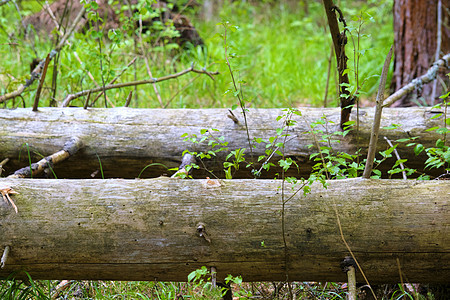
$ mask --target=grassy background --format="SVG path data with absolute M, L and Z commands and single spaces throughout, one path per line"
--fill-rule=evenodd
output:
M 236 54 L 231 63 L 236 77 L 243 82 L 242 89 L 248 107 L 275 107 L 324 106 L 324 100 L 331 41 L 326 24 L 326 18 L 320 1 L 308 1 L 308 14 L 299 1 L 261 1 L 253 5 L 237 2 L 225 1 L 224 6 L 207 22 L 200 15 L 199 10 L 185 10 L 205 41 L 206 49 L 190 47 L 187 51 L 172 50 L 172 45 L 149 48 L 147 54 L 154 77 L 160 77 L 189 67 L 192 62 L 199 68 L 206 66 L 213 71 L 218 70 L 221 74 L 213 81 L 206 76 L 189 75 L 158 84 L 164 105 L 170 108 L 190 108 L 229 107 L 237 102 L 232 93 L 223 95 L 230 87 L 230 75 L 224 63 L 224 43 L 220 35 L 225 31 L 217 23 L 227 21 L 240 29 L 227 35 L 229 53 Z M 133 81 L 136 72 L 137 79 L 147 79 L 148 75 L 140 51 L 136 54 L 133 38 L 126 35 L 119 43 L 113 43 L 104 38 L 101 54 L 96 40 L 83 34 L 76 34 L 70 46 L 63 48 L 57 64 L 58 69 L 57 86 L 55 100 L 61 101 L 67 94 L 95 87 L 87 75 L 88 70 L 101 85 L 102 76 L 107 83 L 134 58 L 138 57 L 136 70 L 131 66 L 117 82 Z M 373 99 L 378 79 L 373 76 L 379 74 L 386 54 L 393 41 L 392 22 L 392 0 L 371 1 L 340 1 L 350 28 L 357 28 L 360 24 L 358 17 L 362 14 L 365 19 L 360 36 L 361 45 L 359 74 L 360 82 L 365 78 L 370 78 L 362 88 L 364 104 L 368 106 Z M 33 58 L 43 58 L 54 46 L 48 38 L 23 38 L 18 12 L 11 3 L 0 7 L 0 39 L 4 41 L 0 46 L 2 61 L 0 65 L 0 95 L 14 90 L 29 74 L 29 65 Z M 138 100 L 132 102 L 131 107 L 153 108 L 160 107 L 151 85 L 138 87 Z M 330 86 L 327 97 L 327 106 L 337 106 L 335 62 L 333 54 Z M 106 92 L 113 105 L 122 106 L 131 87 Z M 49 69 L 40 106 L 49 106 L 53 62 Z M 354 84 L 354 54 L 352 41 L 350 37 L 347 50 L 351 80 Z M 22 1 L 22 14 L 29 14 L 41 8 L 37 1 Z M 37 85 L 36 82 L 23 96 L 26 107 L 31 105 Z M 78 99 L 71 104 L 82 107 L 84 99 Z M 152 41 L 151 32 L 147 32 L 143 39 Z M 354 31 L 351 36 L 356 43 L 359 35 Z M 80 56 L 82 65 L 75 58 L 75 52 Z M 20 105 L 11 101 L 7 107 Z M 103 101 L 99 101 L 97 106 L 104 106 Z M 100 58 L 103 65 L 103 73 L 100 68 Z
M 252 5 L 238 1 L 225 1 L 224 6 L 208 21 L 204 20 L 198 10 L 187 10 L 186 12 L 204 40 L 206 48 L 189 48 L 182 51 L 174 50 L 171 44 L 155 47 L 148 47 L 146 52 L 154 78 L 184 70 L 194 63 L 199 69 L 206 66 L 208 70 L 221 72 L 213 81 L 205 75 L 190 74 L 157 85 L 165 106 L 172 108 L 189 108 L 230 107 L 238 103 L 231 93 L 226 93 L 231 87 L 230 75 L 224 61 L 223 27 L 216 23 L 227 21 L 239 27 L 237 31 L 228 33 L 227 38 L 232 67 L 238 80 L 242 81 L 241 86 L 248 107 L 275 107 L 324 106 L 325 89 L 332 42 L 327 29 L 326 18 L 320 1 L 308 1 L 308 13 L 300 1 L 258 1 Z M 117 82 L 125 82 L 148 78 L 141 51 L 136 51 L 132 34 L 125 32 L 124 38 L 116 43 L 103 39 L 101 53 L 97 41 L 88 35 L 77 33 L 71 40 L 71 45 L 63 48 L 58 59 L 51 63 L 41 98 L 40 106 L 48 106 L 52 95 L 50 89 L 54 63 L 58 71 L 55 99 L 59 103 L 67 94 L 95 87 L 94 83 L 87 75 L 87 71 L 91 72 L 97 82 L 108 82 L 125 67 L 128 62 L 137 57 L 136 68 L 130 67 Z M 340 4 L 352 32 L 347 49 L 351 82 L 355 82 L 355 55 L 360 54 L 359 81 L 367 80 L 361 89 L 363 105 L 372 105 L 378 79 L 375 75 L 380 74 L 386 53 L 393 42 L 392 21 L 392 0 L 368 1 L 341 0 Z M 20 18 L 41 9 L 39 1 L 18 1 L 21 6 L 20 14 L 11 2 L 0 8 L 0 95 L 13 91 L 29 77 L 29 64 L 35 57 L 44 58 L 54 46 L 51 39 L 24 37 L 20 22 Z M 199 286 L 181 283 L 129 282 L 87 282 L 72 282 L 61 297 L 66 298 L 101 299 L 175 299 L 179 293 L 186 299 L 211 299 L 217 295 L 209 294 Z M 1 299 L 50 299 L 58 281 L 2 281 L 0 291 Z M 322 284 L 296 283 L 294 287 L 300 298 L 345 299 L 345 290 L 336 284 Z M 151 85 L 137 87 L 137 100 L 132 100 L 131 107 L 152 108 L 161 107 Z M 5 107 L 32 106 L 38 83 L 34 83 L 21 97 L 6 103 Z M 243 284 L 239 289 L 243 294 L 272 295 L 274 290 L 272 284 Z M 337 106 L 334 53 L 332 57 L 330 85 L 327 96 L 327 106 Z M 131 88 L 107 91 L 110 101 L 109 105 L 122 106 Z M 151 46 L 154 36 L 148 31 L 143 37 Z M 83 106 L 84 98 L 73 101 L 72 105 Z M 358 53 L 353 47 L 359 40 L 361 44 Z M 101 98 L 95 106 L 103 107 L 105 102 Z M 362 29 L 359 35 L 356 31 L 361 24 Z M 76 52 L 81 59 L 81 64 L 75 57 Z M 287 293 L 282 291 L 279 299 Z M 103 70 L 99 67 L 101 59 Z M 362 25 L 361 16 L 365 19 Z

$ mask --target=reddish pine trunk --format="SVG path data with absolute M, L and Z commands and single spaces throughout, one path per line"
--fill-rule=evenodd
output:
M 413 79 L 424 74 L 435 60 L 435 56 L 437 41 L 437 6 L 438 0 L 394 0 L 394 15 L 395 53 L 394 72 L 392 82 L 392 89 L 395 91 L 408 83 Z M 397 102 L 392 106 L 411 106 L 418 102 L 423 104 L 425 100 L 430 104 L 433 82 L 422 86 L 422 90 L 417 90 Z M 450 0 L 442 0 L 442 34 L 441 55 L 450 52 L 450 23 L 449 18 Z M 438 83 L 436 98 L 441 95 L 442 89 Z M 441 79 L 445 80 L 445 71 L 440 73 Z

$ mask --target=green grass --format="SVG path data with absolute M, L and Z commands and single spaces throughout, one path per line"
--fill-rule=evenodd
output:
M 199 48 L 186 51 L 172 51 L 169 46 L 150 49 L 148 56 L 154 77 L 160 77 L 189 67 L 193 61 L 199 69 L 207 65 L 209 70 L 217 70 L 221 73 L 214 81 L 203 75 L 189 74 L 174 80 L 163 82 L 158 85 L 164 104 L 171 108 L 231 107 L 236 101 L 232 94 L 223 95 L 230 87 L 230 76 L 224 63 L 224 42 L 219 35 L 223 33 L 223 28 L 215 23 L 226 21 L 239 27 L 237 31 L 227 35 L 230 52 L 236 55 L 231 61 L 236 77 L 244 82 L 242 88 L 248 106 L 259 107 L 322 106 L 326 82 L 331 40 L 326 24 L 326 20 L 321 2 L 311 1 L 308 16 L 300 5 L 281 2 L 272 4 L 262 2 L 253 6 L 239 2 L 226 4 L 217 16 L 210 22 L 206 22 L 191 12 L 191 18 L 205 41 L 206 51 Z M 100 54 L 97 40 L 78 33 L 71 41 L 72 45 L 64 47 L 58 62 L 58 75 L 56 100 L 61 101 L 67 94 L 94 87 L 94 82 L 87 76 L 87 71 L 91 72 L 97 82 L 101 85 L 100 57 L 103 64 L 103 77 L 106 83 L 117 74 L 136 56 L 132 38 L 126 38 L 115 44 L 105 40 Z M 20 28 L 17 13 L 12 5 L 7 4 L 0 9 L 0 39 L 7 42 L 0 44 L 0 53 L 3 59 L 0 68 L 0 94 L 12 91 L 27 77 L 31 60 L 37 56 L 42 58 L 53 48 L 52 41 L 43 39 L 25 40 L 16 28 Z M 370 1 L 363 3 L 351 1 L 342 1 L 341 7 L 346 15 L 349 26 L 358 26 L 350 20 L 362 12 L 372 15 L 373 19 L 362 26 L 362 33 L 369 36 L 361 37 L 361 49 L 367 50 L 361 58 L 360 67 L 360 80 L 379 74 L 386 54 L 393 40 L 391 8 L 392 0 Z M 151 85 L 138 87 L 138 101 L 132 101 L 131 107 L 153 108 L 160 107 Z M 119 106 L 124 104 L 129 91 L 134 88 L 107 91 L 111 104 Z M 49 106 L 53 62 L 49 69 L 40 106 Z M 331 72 L 331 79 L 328 97 L 329 106 L 337 106 L 335 73 Z M 371 78 L 363 88 L 363 98 L 371 99 L 376 91 L 377 78 Z M 147 79 L 148 75 L 142 58 L 138 58 L 136 73 L 138 79 Z M 32 106 L 37 82 L 22 97 L 27 107 Z M 120 78 L 118 82 L 134 81 L 134 70 L 132 66 Z M 22 1 L 27 13 L 40 8 L 37 4 L 29 1 Z M 349 57 L 349 68 L 353 69 L 353 49 L 350 41 L 346 51 Z M 8 107 L 23 105 L 17 98 L 15 102 L 9 101 Z M 83 106 L 84 98 L 73 101 L 72 105 Z M 95 106 L 105 106 L 102 96 Z M 82 64 L 75 58 L 75 52 L 80 57 Z M 149 33 L 144 39 L 151 40 Z

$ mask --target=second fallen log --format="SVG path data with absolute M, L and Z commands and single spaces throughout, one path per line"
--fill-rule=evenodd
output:
M 142 109 L 120 108 L 109 109 L 51 108 L 40 108 L 37 113 L 27 109 L 3 110 L 0 116 L 0 158 L 9 158 L 10 162 L 5 167 L 5 175 L 28 165 L 28 155 L 24 145 L 28 144 L 33 162 L 61 150 L 65 143 L 75 137 L 80 138 L 86 147 L 61 165 L 54 168 L 58 178 L 89 178 L 92 173 L 100 168 L 99 159 L 105 177 L 136 178 L 145 166 L 156 163 L 142 172 L 142 177 L 156 177 L 169 172 L 162 165 L 172 168 L 179 166 L 183 151 L 187 149 L 198 152 L 212 150 L 206 143 L 194 144 L 181 138 L 184 133 L 189 136 L 196 135 L 200 139 L 202 129 L 217 129 L 210 139 L 223 136 L 229 150 L 218 153 L 214 159 L 205 161 L 205 166 L 219 176 L 223 176 L 223 162 L 230 151 L 240 148 L 248 148 L 247 135 L 242 116 L 236 111 L 237 123 L 228 117 L 229 112 L 225 109 L 201 109 L 197 110 L 181 109 Z M 330 133 L 339 131 L 339 122 L 340 110 L 336 108 L 323 109 L 311 108 L 298 108 L 303 116 L 293 116 L 297 123 L 287 132 L 292 136 L 286 141 L 285 155 L 293 159 L 300 167 L 299 173 L 294 169 L 287 175 L 300 176 L 308 176 L 313 163 L 308 159 L 311 154 L 317 152 L 317 148 L 307 146 L 315 143 L 313 135 L 306 132 L 311 131 L 310 124 L 325 116 L 328 122 L 315 128 Z M 421 143 L 426 147 L 434 147 L 437 139 L 443 137 L 434 131 L 426 131 L 434 127 L 442 126 L 443 118 L 430 119 L 443 112 L 426 108 L 386 108 L 383 113 L 381 124 L 382 128 L 396 124 L 401 125 L 392 129 L 381 129 L 379 137 L 386 136 L 392 141 L 418 136 L 416 142 Z M 256 137 L 268 141 L 277 134 L 275 129 L 283 127 L 283 121 L 277 122 L 275 118 L 286 113 L 279 109 L 251 109 L 247 112 L 250 136 L 254 148 L 251 155 L 249 148 L 245 151 L 247 161 L 255 161 L 255 168 L 259 169 L 264 160 L 257 162 L 258 157 L 265 154 L 266 144 L 253 142 Z M 340 141 L 332 144 L 334 152 L 354 153 L 360 147 L 362 156 L 366 153 L 373 119 L 373 109 L 361 109 L 359 132 L 352 132 L 345 137 L 337 136 L 332 138 Z M 423 153 L 416 157 L 412 148 L 401 142 L 397 148 L 402 159 L 408 159 L 407 167 L 422 169 L 427 156 Z M 244 164 L 234 178 L 252 178 L 251 169 L 246 169 Z M 263 172 L 263 178 L 273 178 L 279 169 L 273 168 L 268 172 Z M 383 140 L 378 146 L 377 151 L 386 150 L 389 146 Z M 385 171 L 393 165 L 393 161 L 380 165 Z M 281 158 L 276 154 L 271 161 L 275 163 Z M 203 171 L 195 176 L 212 176 Z M 352 120 L 356 120 L 356 109 L 352 116 Z

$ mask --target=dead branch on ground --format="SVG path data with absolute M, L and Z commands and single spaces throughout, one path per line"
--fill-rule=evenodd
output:
M 61 162 L 65 160 L 76 153 L 80 149 L 84 147 L 82 140 L 78 138 L 73 138 L 65 144 L 63 149 L 49 156 L 42 159 L 38 162 L 31 165 L 18 170 L 7 178 L 23 178 L 36 176 L 42 173 L 45 169 L 50 168 L 50 169 L 56 164 Z
M 449 54 L 444 55 L 441 59 L 435 62 L 425 74 L 420 77 L 413 79 L 410 83 L 398 90 L 393 94 L 386 99 L 383 104 L 383 107 L 387 107 L 391 105 L 404 96 L 411 92 L 415 89 L 420 87 L 424 84 L 428 83 L 435 79 L 438 71 L 440 67 L 444 67 L 448 68 L 450 61 L 450 52 Z

